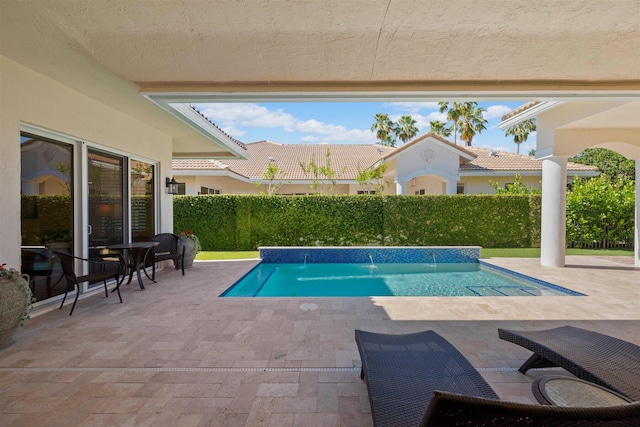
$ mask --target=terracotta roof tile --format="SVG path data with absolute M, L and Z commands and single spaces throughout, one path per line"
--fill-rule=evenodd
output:
M 325 164 L 325 156 L 328 149 L 332 167 L 337 174 L 337 179 L 355 180 L 359 169 L 361 170 L 374 164 L 378 161 L 402 150 L 410 144 L 414 144 L 430 135 L 424 135 L 396 149 L 385 146 L 370 144 L 282 144 L 270 141 L 262 141 L 245 144 L 250 156 L 249 160 L 235 159 L 214 160 L 198 159 L 176 159 L 171 163 L 174 170 L 228 170 L 251 179 L 262 179 L 271 158 L 286 174 L 282 179 L 293 180 L 311 179 L 311 176 L 305 176 L 300 166 L 301 161 L 308 164 L 314 156 L 316 163 L 321 166 Z M 498 171 L 541 171 L 543 162 L 530 156 L 481 148 L 456 146 L 438 136 L 438 139 L 474 157 L 474 160 L 461 163 L 459 172 Z M 597 167 L 568 162 L 568 171 L 584 171 L 597 172 Z
M 504 121 L 516 115 L 521 113 L 534 106 L 540 103 L 539 101 L 532 101 L 518 107 L 506 114 L 502 116 L 501 120 Z
M 337 175 L 336 179 L 345 179 L 354 180 L 358 173 L 358 167 L 362 170 L 380 160 L 381 156 L 392 150 L 392 148 L 371 144 L 364 145 L 344 144 L 280 144 L 269 141 L 254 142 L 246 145 L 250 156 L 249 160 L 224 160 L 230 169 L 250 178 L 262 179 L 268 163 L 272 158 L 286 174 L 285 179 L 311 179 L 311 175 L 305 176 L 299 163 L 309 164 L 313 157 L 318 165 L 325 165 L 327 149 L 330 153 L 331 166 Z
M 474 160 L 460 165 L 460 172 L 475 171 L 542 171 L 542 161 L 529 156 L 518 154 L 482 148 L 470 147 L 465 148 L 477 156 Z M 595 172 L 599 169 L 595 168 L 597 167 L 568 162 L 567 169 L 570 171 L 591 171 Z
M 437 140 L 457 150 L 465 153 L 471 156 L 476 155 L 472 152 L 468 151 L 466 147 L 452 143 L 445 138 L 438 135 L 433 132 L 429 131 L 424 134 L 419 136 L 397 148 L 388 154 L 384 156 L 385 160 L 407 149 L 421 141 L 429 137 Z

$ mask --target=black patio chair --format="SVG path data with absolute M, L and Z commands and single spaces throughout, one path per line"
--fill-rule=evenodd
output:
M 53 256 L 49 253 L 47 249 L 21 249 L 21 273 L 25 274 L 29 276 L 29 285 L 35 297 L 36 294 L 36 287 L 37 277 L 44 277 L 46 284 L 46 294 L 47 298 L 52 297 L 52 289 L 54 285 L 52 283 L 52 278 L 54 271 L 54 267 Z
M 68 293 L 74 286 L 76 289 L 76 295 L 69 315 L 72 315 L 80 293 L 80 284 L 89 281 L 103 281 L 106 297 L 108 297 L 107 283 L 107 279 L 114 279 L 116 283 L 116 288 L 120 302 L 122 302 L 119 286 L 120 266 L 119 262 L 111 262 L 100 259 L 87 259 L 73 256 L 67 253 L 56 251 L 52 252 L 60 258 L 64 276 L 67 281 L 67 288 L 60 306 L 62 308 Z M 76 273 L 74 264 L 76 259 L 88 264 L 90 273 L 79 276 Z
M 185 274 L 184 269 L 184 263 L 185 247 L 182 245 L 180 236 L 172 233 L 163 233 L 155 235 L 151 239 L 151 241 L 160 243 L 157 247 L 152 248 L 151 253 L 153 258 L 152 275 L 152 280 L 155 280 L 155 274 L 156 264 L 161 261 L 168 260 L 173 260 L 176 269 L 181 268 L 183 276 Z

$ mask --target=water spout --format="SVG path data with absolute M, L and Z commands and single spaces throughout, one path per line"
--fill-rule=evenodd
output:
M 368 255 L 370 262 L 371 266 L 374 267 L 375 267 L 375 266 L 372 255 L 370 254 L 368 254 Z
M 309 256 L 308 254 L 304 254 L 304 265 L 306 268 L 307 261 Z
M 432 255 L 433 265 L 435 269 L 437 267 L 436 258 L 435 252 L 430 252 L 431 257 Z

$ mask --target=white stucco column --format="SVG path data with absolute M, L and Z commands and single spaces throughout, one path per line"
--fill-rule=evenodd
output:
M 635 231 L 634 233 L 635 237 L 634 252 L 635 266 L 640 268 L 640 158 L 635 161 L 636 172 L 635 173 L 635 184 L 636 182 L 635 191 Z
M 457 194 L 457 181 L 451 180 L 446 180 L 446 194 L 449 195 L 453 195 Z
M 566 229 L 566 185 L 567 157 L 550 157 L 542 160 L 542 185 L 541 230 L 541 266 L 563 267 L 565 263 Z
M 405 195 L 406 193 L 406 181 L 396 181 L 396 195 Z

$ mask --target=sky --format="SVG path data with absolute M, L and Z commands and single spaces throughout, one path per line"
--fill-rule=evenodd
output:
M 307 102 L 301 103 L 288 102 L 284 103 L 235 103 L 193 104 L 196 108 L 231 136 L 245 143 L 267 140 L 284 144 L 372 144 L 378 142 L 374 132 L 370 131 L 376 113 L 388 113 L 392 121 L 396 121 L 403 115 L 411 115 L 416 121 L 419 129 L 418 136 L 430 130 L 429 122 L 435 120 L 446 121 L 445 114 L 439 113 L 438 102 Z M 503 102 L 498 101 L 486 102 L 478 102 L 479 106 L 485 109 L 484 118 L 489 121 L 484 132 L 476 135 L 472 141 L 472 146 L 516 153 L 517 148 L 512 136 L 506 136 L 497 126 L 503 115 L 524 104 L 528 100 Z M 526 155 L 530 150 L 535 148 L 536 136 L 535 132 L 530 134 L 527 141 L 520 145 L 520 153 Z M 449 139 L 453 141 L 453 135 Z

